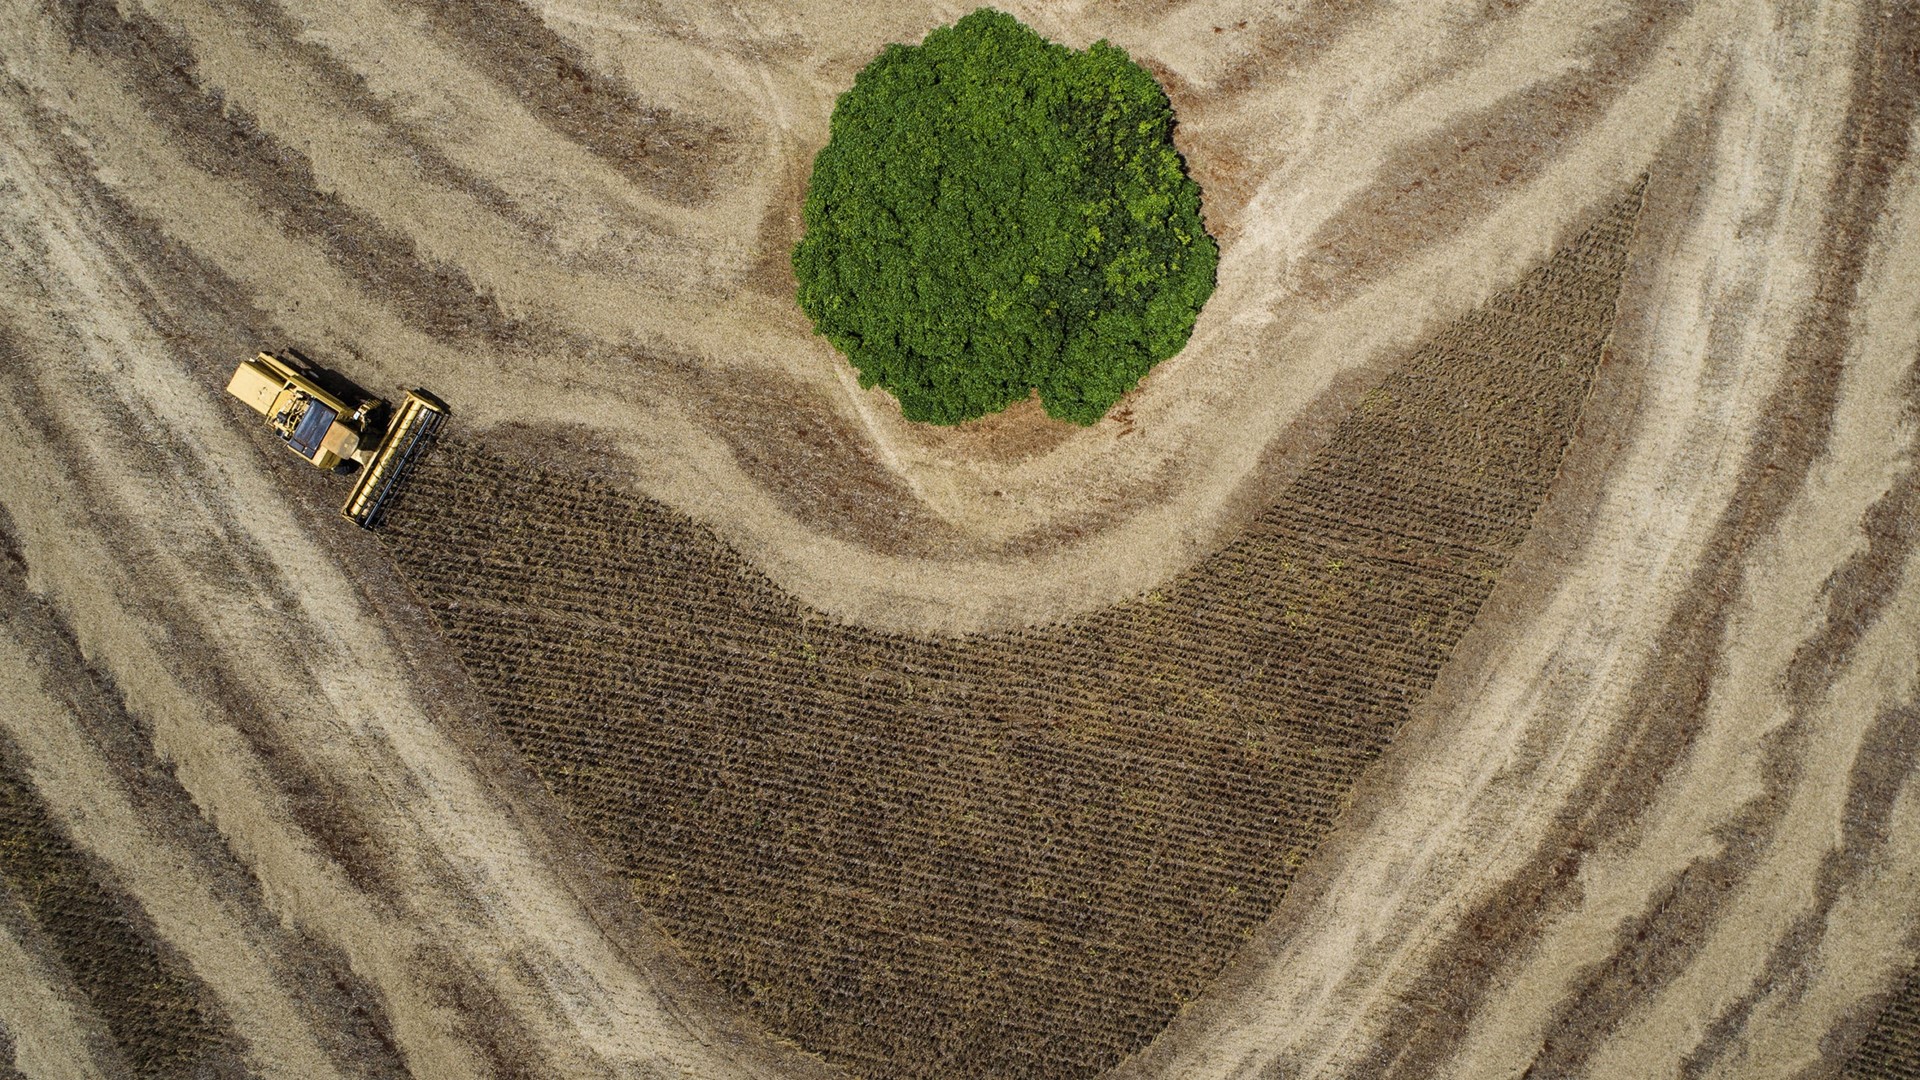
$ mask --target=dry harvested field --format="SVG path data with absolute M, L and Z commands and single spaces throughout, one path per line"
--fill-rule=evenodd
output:
M 1048 422 L 1034 402 L 956 429 L 917 428 L 808 332 L 786 259 L 833 99 L 878 49 L 964 15 L 966 6 L 495 0 L 5 0 L 0 29 L 0 1077 L 1911 1077 L 1920 1067 L 1920 225 L 1920 7 L 1877 3 L 1011 3 L 1007 9 L 1057 41 L 1120 43 L 1165 83 L 1223 260 L 1190 345 L 1091 429 Z M 292 460 L 221 386 L 254 348 L 296 347 L 379 391 L 427 385 L 455 416 L 378 534 L 337 518 L 342 484 Z

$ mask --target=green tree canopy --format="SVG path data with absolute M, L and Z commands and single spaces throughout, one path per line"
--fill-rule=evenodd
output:
M 1037 389 L 1048 415 L 1088 425 L 1096 421 L 1153 366 L 1182 349 L 1215 280 L 1218 251 L 1201 220 L 1199 192 L 1172 143 L 1173 113 L 1164 91 L 1126 52 L 1103 41 L 1082 52 L 1049 42 L 1007 14 L 983 8 L 911 45 L 890 45 L 863 70 L 833 109 L 830 140 L 817 156 L 803 212 L 805 232 L 793 255 L 802 309 L 859 370 L 861 385 L 887 387 L 910 419 L 950 425 L 1003 409 Z

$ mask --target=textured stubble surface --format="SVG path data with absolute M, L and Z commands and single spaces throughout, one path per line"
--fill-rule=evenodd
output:
M 1907 979 L 1880 1015 L 1867 1037 L 1847 1062 L 1845 1076 L 1850 1080 L 1910 1080 L 1920 1076 L 1920 971 Z

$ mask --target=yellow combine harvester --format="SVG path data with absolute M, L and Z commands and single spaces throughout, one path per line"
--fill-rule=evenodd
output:
M 240 364 L 227 386 L 229 392 L 268 418 L 276 433 L 296 453 L 318 467 L 346 473 L 358 468 L 358 477 L 340 513 L 364 528 L 373 528 L 386 501 L 406 469 L 424 449 L 448 412 L 446 405 L 421 389 L 410 390 L 389 419 L 386 403 L 338 383 L 331 389 L 323 384 L 324 376 L 296 354 L 261 354 Z

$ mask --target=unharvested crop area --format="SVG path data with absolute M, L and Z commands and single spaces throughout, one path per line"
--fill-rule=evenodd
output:
M 1146 596 L 1064 624 L 950 639 L 877 633 L 807 610 L 685 516 L 605 485 L 465 444 L 442 446 L 413 481 L 385 530 L 406 577 L 437 617 L 522 755 L 680 944 L 774 1030 L 867 1076 L 1092 1076 L 1148 1042 L 1263 922 L 1487 597 L 1555 476 L 1609 334 L 1641 193 L 1636 188 L 1548 262 L 1419 349 L 1369 394 L 1277 502 L 1220 552 Z

